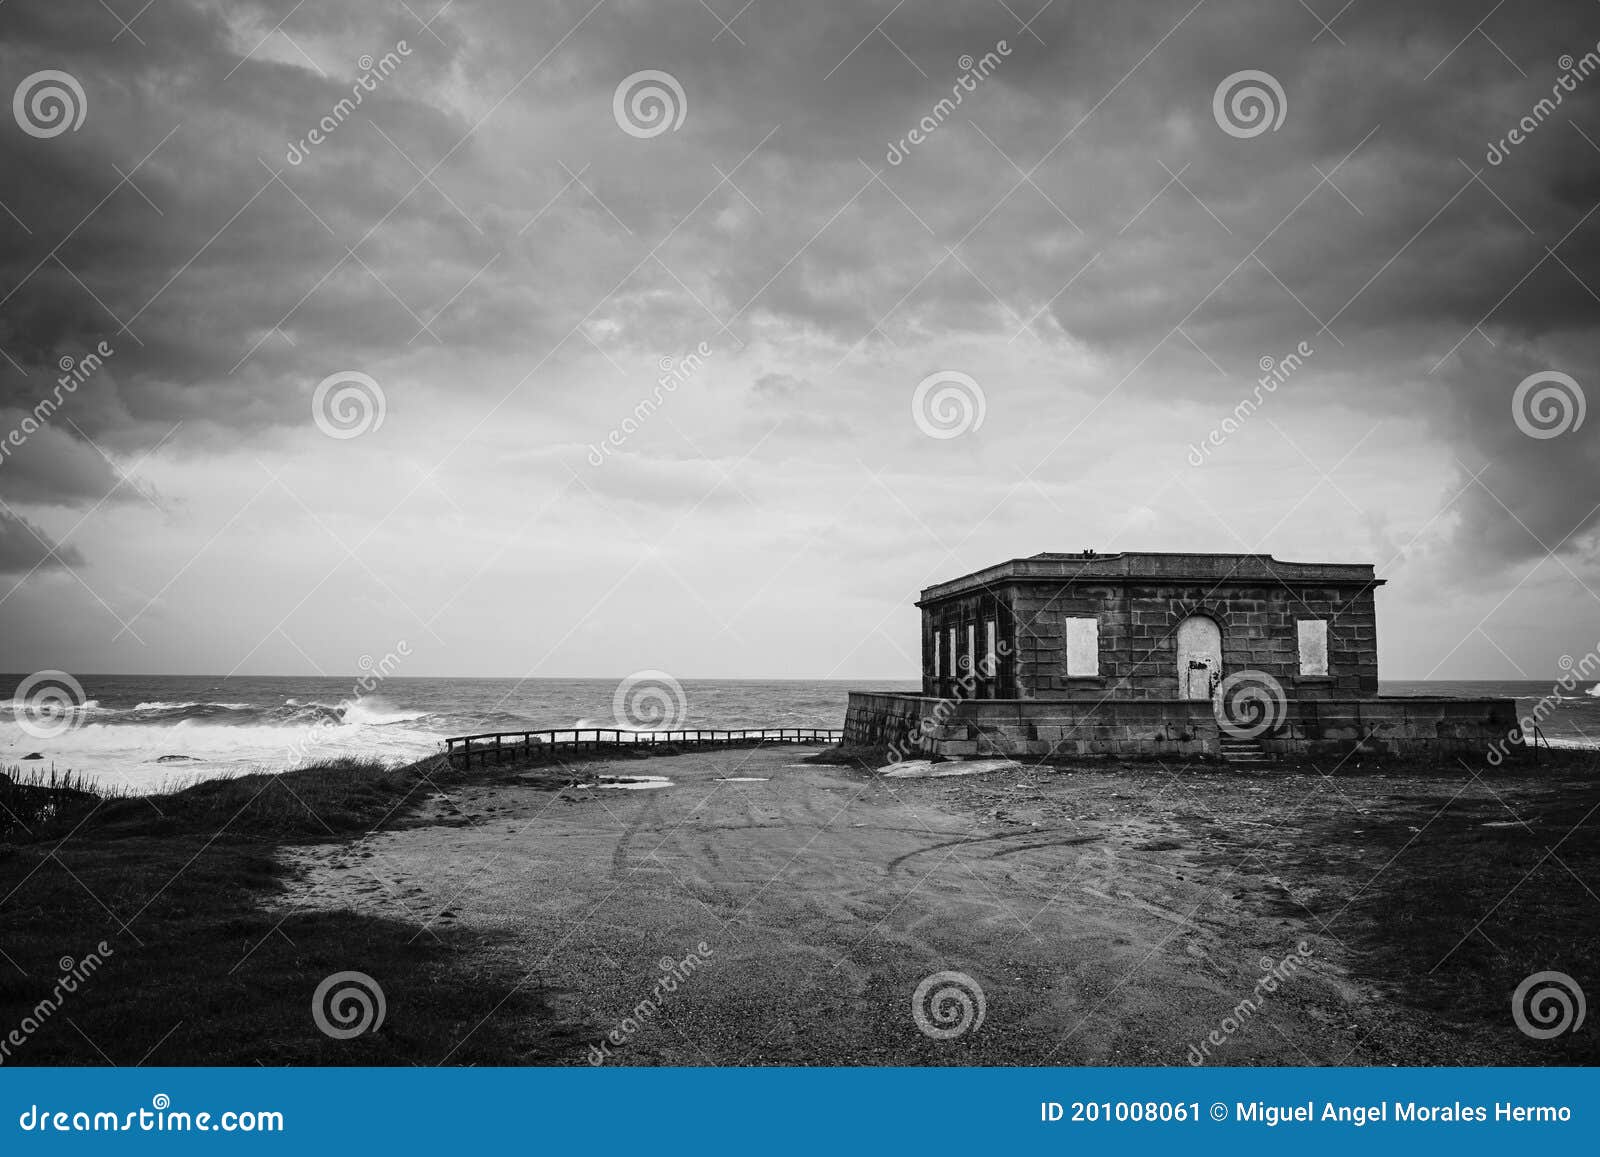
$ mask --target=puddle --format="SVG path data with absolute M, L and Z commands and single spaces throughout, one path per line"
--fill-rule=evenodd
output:
M 768 777 L 719 777 L 718 782 L 746 783 L 755 782 L 768 782 Z
M 574 786 L 581 789 L 649 790 L 673 786 L 673 780 L 664 776 L 640 776 L 636 777 L 603 777 L 596 783 L 581 783 Z
M 1008 759 L 990 759 L 986 760 L 969 760 L 935 763 L 925 760 L 906 761 L 879 770 L 885 778 L 938 778 L 984 774 L 1000 770 L 1020 768 L 1020 764 Z

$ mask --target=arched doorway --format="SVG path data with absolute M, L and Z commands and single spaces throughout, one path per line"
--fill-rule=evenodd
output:
M 1180 623 L 1177 633 L 1177 667 L 1179 698 L 1187 700 L 1209 700 L 1215 687 L 1222 679 L 1222 655 L 1220 627 L 1214 619 L 1204 615 L 1194 615 Z

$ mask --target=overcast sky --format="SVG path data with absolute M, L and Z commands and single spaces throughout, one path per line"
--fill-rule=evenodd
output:
M 16 98 L 0 129 L 0 440 L 48 398 L 48 417 L 0 449 L 0 670 L 342 674 L 407 642 L 406 675 L 612 675 L 654 667 L 682 676 L 906 677 L 916 674 L 916 591 L 925 585 L 1039 550 L 1241 551 L 1378 565 L 1381 669 L 1386 678 L 1552 678 L 1599 640 L 1600 414 L 1577 426 L 1576 401 L 1600 382 L 1600 56 L 1596 3 L 1160 2 L 689 2 L 14 0 L 0 8 L 0 75 Z M 1517 422 L 1518 384 L 1546 371 L 1570 375 L 1542 412 Z M 112 352 L 72 390 L 56 379 L 102 344 Z M 1271 391 L 1256 379 L 1303 344 L 1311 352 Z M 656 382 L 698 347 L 710 351 L 671 391 Z

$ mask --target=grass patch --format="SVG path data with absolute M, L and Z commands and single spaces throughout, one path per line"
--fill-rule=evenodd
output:
M 886 749 L 879 747 L 851 745 L 840 743 L 796 761 L 802 763 L 829 766 L 841 766 L 870 771 L 885 765 L 888 760 Z
M 96 834 L 165 834 L 225 830 L 241 835 L 286 841 L 324 838 L 364 832 L 405 814 L 420 794 L 429 790 L 425 782 L 448 771 L 439 760 L 428 760 L 398 768 L 349 760 L 331 760 L 282 774 L 256 774 L 204 781 L 172 793 L 107 801 L 87 823 L 87 831 Z
M 1452 1024 L 1499 1026 L 1522 1063 L 1600 1064 L 1600 1038 L 1592 1028 L 1540 1042 L 1524 1037 L 1511 1020 L 1510 995 L 1533 972 L 1564 971 L 1592 993 L 1600 976 L 1600 903 L 1591 889 L 1600 885 L 1599 781 L 1563 779 L 1534 794 L 1518 793 L 1506 801 L 1528 824 L 1517 823 L 1498 799 L 1463 796 L 1452 803 L 1395 801 L 1397 813 L 1363 833 L 1379 846 L 1379 864 L 1393 856 L 1393 864 L 1373 878 L 1369 868 L 1356 884 L 1364 889 L 1333 926 L 1336 933 L 1351 929 L 1362 969 L 1401 1001 Z
M 495 942 L 465 930 L 422 930 L 416 922 L 344 912 L 277 912 L 270 905 L 284 883 L 276 852 L 285 844 L 335 840 L 402 823 L 446 769 L 431 759 L 399 769 L 340 760 L 274 776 L 254 775 L 209 781 L 157 796 L 108 798 L 77 785 L 0 784 L 8 807 L 25 801 L 0 840 L 0 1062 L 15 1064 L 326 1064 L 551 1063 L 582 1055 L 577 1028 L 555 1012 L 550 994 Z M 380 1030 L 337 1041 L 322 1033 L 312 1016 L 312 993 L 326 976 L 351 969 L 369 974 L 382 988 L 388 1008 Z M 56 986 L 65 966 L 85 960 L 103 941 L 107 950 L 94 974 L 62 998 Z M 26 1039 L 19 1045 L 5 1039 L 14 1028 Z
M 1259 815 L 1272 839 L 1231 826 L 1228 813 L 1204 830 L 1226 845 L 1212 860 L 1232 866 L 1246 847 L 1248 868 L 1292 882 L 1294 894 L 1256 890 L 1250 902 L 1276 915 L 1322 927 L 1345 943 L 1351 972 L 1398 1003 L 1420 1013 L 1437 1038 L 1418 1040 L 1414 1063 L 1600 1064 L 1600 1036 L 1591 1024 L 1549 1040 L 1531 1040 L 1516 1027 L 1511 996 L 1522 980 L 1539 971 L 1559 971 L 1573 977 L 1592 999 L 1600 981 L 1600 775 L 1600 762 L 1593 752 L 1557 752 L 1541 764 L 1485 775 L 1451 766 L 1344 776 L 1308 804 L 1303 787 L 1278 799 L 1259 798 Z
M 86 787 L 81 779 L 69 773 L 58 775 L 52 768 L 48 773 L 36 771 L 24 772 L 20 767 L 0 768 L 0 842 L 32 837 L 36 831 L 45 830 L 66 814 L 81 814 L 92 806 L 98 797 Z

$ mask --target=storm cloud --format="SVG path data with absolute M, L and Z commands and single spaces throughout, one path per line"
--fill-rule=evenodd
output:
M 281 637 L 328 639 L 330 665 L 371 648 L 343 613 L 371 569 L 388 581 L 359 595 L 388 626 L 432 641 L 436 669 L 603 671 L 672 654 L 692 673 L 887 673 L 905 666 L 902 607 L 917 585 L 1011 555 L 1092 545 L 1331 554 L 1415 569 L 1415 582 L 1504 589 L 1550 560 L 1582 585 L 1593 572 L 1597 419 L 1550 437 L 1529 435 L 1512 402 L 1528 376 L 1559 371 L 1593 392 L 1600 304 L 1600 10 L 1573 0 L 1482 13 L 1449 3 L 1284 5 L 1194 0 L 1139 5 L 578 3 L 262 4 L 176 0 L 121 13 L 77 1 L 0 8 L 0 73 L 13 88 L 44 69 L 74 77 L 87 110 L 77 130 L 41 136 L 13 117 L 0 126 L 0 417 L 29 414 L 71 361 L 106 343 L 115 350 L 26 449 L 0 464 L 7 572 L 28 571 L 53 533 L 123 624 L 149 616 L 159 664 L 179 664 L 183 624 L 214 616 L 220 641 L 202 662 L 259 669 L 300 662 Z M 985 423 L 960 439 L 928 438 L 907 412 L 917 382 L 955 368 L 982 385 Z M 327 439 L 312 420 L 313 393 L 329 375 L 358 372 L 381 384 L 384 421 L 357 440 Z M 618 85 L 649 69 L 681 89 L 681 125 L 629 132 L 618 117 Z M 46 630 L 19 634 L 38 663 L 147 664 L 151 654 L 109 619 L 115 647 L 84 630 L 52 658 Z M 792 639 L 762 608 L 820 590 L 849 622 L 834 645 Z M 1270 127 L 1230 125 L 1218 91 L 1237 73 L 1266 74 Z M 493 627 L 556 587 L 617 601 L 551 595 L 551 652 Z M 1191 455 L 1302 344 L 1311 350 L 1196 467 Z M 227 614 L 197 586 L 229 576 L 273 606 L 259 615 Z M 1395 653 L 1418 675 L 1447 656 L 1446 645 L 1401 633 Z M 652 606 L 643 644 L 594 619 Z M 406 534 L 432 539 L 446 563 L 413 575 Z M 25 618 L 57 591 L 28 583 L 0 613 Z M 715 352 L 679 387 L 656 384 L 702 342 Z M 847 543 L 866 574 L 820 570 L 828 544 Z M 1470 592 L 1439 632 L 1470 636 L 1480 609 Z M 588 452 L 633 415 L 633 430 L 597 467 Z M 163 565 L 119 566 L 133 537 Z M 1593 618 L 1586 585 L 1566 606 Z M 1547 660 L 1553 633 L 1523 657 Z

